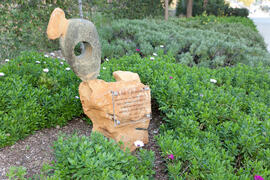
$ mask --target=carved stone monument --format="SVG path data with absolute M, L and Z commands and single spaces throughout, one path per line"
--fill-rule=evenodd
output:
M 107 82 L 95 78 L 99 75 L 101 59 L 101 53 L 98 35 L 94 24 L 89 21 L 82 19 L 74 19 L 66 20 L 64 12 L 60 8 L 56 8 L 51 15 L 47 30 L 47 34 L 50 39 L 55 39 L 60 37 L 60 44 L 62 52 L 67 61 L 75 73 L 83 82 L 80 84 L 79 89 L 80 98 L 84 112 L 91 120 L 93 123 L 93 131 L 97 131 L 114 140 L 124 142 L 124 147 L 128 147 L 132 151 L 137 148 L 134 143 L 136 141 L 141 141 L 146 145 L 148 142 L 148 129 L 151 116 L 151 101 L 150 88 L 141 83 L 139 76 L 135 73 L 122 71 L 117 71 L 113 73 L 113 75 L 117 82 Z M 80 42 L 84 42 L 84 50 L 80 56 L 76 56 L 74 53 L 74 47 Z

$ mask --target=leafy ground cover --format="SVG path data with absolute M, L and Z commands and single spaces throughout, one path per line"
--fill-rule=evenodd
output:
M 270 144 L 269 140 L 270 120 L 270 108 L 269 104 L 270 96 L 270 84 L 269 68 L 257 67 L 252 67 L 241 64 L 230 68 L 221 68 L 216 70 L 212 70 L 208 68 L 188 67 L 183 65 L 177 64 L 175 58 L 168 56 L 156 57 L 154 61 L 149 58 L 141 59 L 138 54 L 134 56 L 126 57 L 102 64 L 106 67 L 107 71 L 103 71 L 101 75 L 107 80 L 111 80 L 111 73 L 116 70 L 125 70 L 138 72 L 143 82 L 150 85 L 153 98 L 157 100 L 160 110 L 163 112 L 166 123 L 163 129 L 163 134 L 158 137 L 159 144 L 167 161 L 170 177 L 176 179 L 203 179 L 207 178 L 214 179 L 251 179 L 255 174 L 259 174 L 265 177 L 270 177 Z M 168 159 L 169 154 L 173 154 L 173 158 Z
M 167 164 L 169 176 L 173 179 L 203 179 L 207 178 L 226 179 L 249 179 L 258 174 L 266 178 L 270 176 L 270 144 L 269 140 L 270 120 L 270 84 L 270 69 L 262 66 L 252 67 L 241 64 L 232 67 L 213 69 L 198 67 L 189 67 L 185 65 L 178 64 L 174 57 L 165 55 L 160 51 L 154 59 L 149 57 L 141 58 L 139 54 L 111 60 L 102 64 L 102 70 L 100 78 L 109 81 L 113 81 L 112 72 L 118 70 L 126 70 L 139 73 L 143 83 L 150 85 L 153 99 L 157 101 L 166 123 L 161 128 L 162 133 L 157 138 Z M 74 170 L 73 176 L 85 176 L 87 170 L 83 155 L 88 152 L 90 160 L 94 155 L 89 150 L 95 143 L 77 143 L 88 141 L 84 138 L 73 137 L 67 140 L 60 139 L 57 143 L 55 151 L 57 159 L 56 164 L 48 169 L 55 171 L 48 176 L 70 176 L 70 172 Z M 34 61 L 45 57 L 34 53 L 29 55 L 25 54 L 16 60 L 9 62 L 14 74 L 18 71 L 23 78 L 18 78 L 18 74 L 10 77 L 9 72 L 5 71 L 9 82 L 20 82 L 28 76 L 23 66 L 40 66 Z M 72 107 L 75 111 L 68 110 L 68 118 L 82 113 L 75 98 L 77 91 L 75 87 L 65 92 L 65 107 L 69 107 L 66 103 L 72 102 Z M 72 72 L 58 69 L 54 59 L 43 59 L 47 63 L 56 67 L 43 75 L 50 77 L 65 73 L 65 86 L 72 87 L 72 80 L 66 81 L 68 74 L 75 77 Z M 14 122 L 12 115 L 19 111 L 12 113 L 4 112 L 6 118 L 2 119 L 1 128 L 5 123 L 5 128 L 10 127 L 14 129 L 21 126 L 19 121 Z M 100 162 L 108 158 L 112 152 L 108 149 L 105 141 L 98 149 L 103 149 Z M 27 112 L 34 113 L 25 109 L 24 119 L 32 120 L 31 124 L 38 124 L 41 118 L 33 118 Z M 144 173 L 151 177 L 151 157 L 145 166 Z M 122 172 L 116 173 L 120 177 L 127 178 L 127 174 L 135 176 L 133 172 Z M 44 104 L 40 109 L 45 111 L 53 104 Z M 24 92 L 30 93 L 31 97 L 35 97 L 35 90 L 30 91 L 24 90 Z M 45 96 L 38 97 L 31 100 L 37 103 Z M 8 137 L 12 139 L 17 138 L 17 134 L 11 133 Z M 20 86 L 29 87 L 30 82 L 38 82 L 36 79 Z M 40 91 L 47 89 L 52 86 L 39 86 Z M 53 110 L 51 116 L 56 119 L 61 113 L 56 114 Z M 57 122 L 48 120 L 46 124 L 53 125 Z M 22 87 L 18 86 L 16 92 L 20 93 Z M 111 177 L 108 173 L 104 171 L 104 177 Z M 37 72 L 41 72 L 44 67 L 37 68 Z M 1 82 L 8 81 L 1 76 Z M 8 88 L 4 88 L 4 93 L 9 92 Z M 149 158 L 151 152 L 145 152 Z M 60 96 L 50 91 L 51 95 Z M 4 136 L 9 131 L 4 131 Z M 30 96 L 24 93 L 24 97 Z M 10 117 L 9 121 L 3 121 Z M 14 106 L 20 108 L 24 106 Z M 80 173 L 76 175 L 75 171 Z
M 0 95 L 0 148 L 12 144 L 18 140 L 27 136 L 35 131 L 46 127 L 50 127 L 64 124 L 73 117 L 81 115 L 82 111 L 80 101 L 78 98 L 78 92 L 77 92 L 80 81 L 70 69 L 67 63 L 58 59 L 47 58 L 40 54 L 36 53 L 23 53 L 22 55 L 12 60 L 0 67 L 0 72 L 5 74 L 0 79 L 1 92 Z
M 54 145 L 54 153 L 56 161 L 53 166 L 47 165 L 43 166 L 42 174 L 34 176 L 33 178 L 40 179 L 56 179 L 54 180 L 63 179 L 91 179 L 95 180 L 104 179 L 130 180 L 139 179 L 147 179 L 154 174 L 153 168 L 154 154 L 153 152 L 142 149 L 137 153 L 137 156 L 132 155 L 129 151 L 125 151 L 121 150 L 120 146 L 112 140 L 109 140 L 102 135 L 97 133 L 92 133 L 90 137 L 83 136 L 81 137 L 74 135 L 68 138 L 63 135 L 58 138 Z M 12 179 L 18 178 L 23 179 L 27 169 L 20 167 L 14 168 L 14 166 L 7 176 Z

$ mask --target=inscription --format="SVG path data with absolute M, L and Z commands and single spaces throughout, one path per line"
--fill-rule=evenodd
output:
M 128 123 L 134 123 L 143 121 L 148 120 L 150 119 L 151 109 L 151 105 L 150 88 L 146 86 L 144 87 L 138 87 L 130 89 L 121 90 L 116 93 L 112 91 L 114 110 L 114 120 L 120 121 L 118 125 L 122 125 Z

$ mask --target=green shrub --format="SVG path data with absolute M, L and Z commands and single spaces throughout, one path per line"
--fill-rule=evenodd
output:
M 229 7 L 225 9 L 225 15 L 232 16 L 244 17 L 248 17 L 249 13 L 249 10 L 245 8 L 233 8 Z
M 101 38 L 102 50 L 102 58 L 120 57 L 124 55 L 129 55 L 135 53 L 136 49 L 140 49 L 140 56 L 150 56 L 154 52 L 163 49 L 165 53 L 171 54 L 176 58 L 179 63 L 186 64 L 193 67 L 195 65 L 213 68 L 227 66 L 231 66 L 240 63 L 254 65 L 258 62 L 262 62 L 267 65 L 269 62 L 269 54 L 265 49 L 265 45 L 261 36 L 256 32 L 245 26 L 240 24 L 228 23 L 205 22 L 205 20 L 183 21 L 176 18 L 166 22 L 162 20 L 152 20 L 148 19 L 142 20 L 124 20 L 114 21 L 108 26 L 104 26 L 98 30 Z M 166 48 L 160 48 L 160 45 L 164 45 Z
M 97 10 L 95 10 L 101 12 L 106 16 L 108 16 L 113 19 L 120 19 L 124 18 L 131 19 L 141 19 L 147 17 L 152 17 L 161 16 L 163 15 L 163 11 L 162 2 L 159 0 L 131 0 L 133 1 L 127 0 L 115 0 L 110 3 L 107 3 L 107 0 L 95 0 L 90 2 L 93 6 L 96 6 Z
M 32 50 L 44 52 L 48 52 L 59 49 L 59 45 L 58 41 L 52 41 L 47 38 L 46 29 L 49 21 L 50 15 L 54 9 L 58 7 L 62 8 L 65 12 L 67 18 L 71 18 L 79 17 L 78 4 L 71 0 L 64 0 L 66 1 L 59 0 L 54 4 L 50 1 L 47 0 L 46 4 L 41 3 L 41 0 L 13 0 L 15 1 L 4 0 L 0 5 L 0 64 L 3 59 L 8 58 L 13 58 L 19 55 L 21 51 L 30 51 Z M 84 12 L 89 12 L 89 5 L 86 3 L 84 3 L 83 8 Z
M 67 138 L 63 136 L 59 137 L 54 146 L 54 151 L 55 161 L 52 166 L 47 168 L 47 172 L 33 176 L 39 179 L 88 179 L 98 180 L 103 179 L 131 180 L 138 179 L 150 179 L 155 172 L 153 171 L 154 163 L 154 152 L 141 149 L 138 151 L 136 156 L 132 155 L 129 151 L 124 152 L 114 140 L 109 140 L 102 135 L 97 133 L 92 133 L 90 138 L 85 136 L 79 137 L 76 135 Z M 19 176 L 20 174 L 12 173 L 13 177 L 15 175 Z
M 229 16 L 225 17 L 226 16 L 220 17 L 219 17 L 211 15 L 209 16 L 204 13 L 203 12 L 202 16 L 197 16 L 190 18 L 186 18 L 185 21 L 194 23 L 194 24 L 199 22 L 201 25 L 203 22 L 207 23 L 212 22 L 226 25 L 225 27 L 229 28 L 231 24 L 235 24 L 237 25 L 242 24 L 239 26 L 243 25 L 243 27 L 247 27 L 248 29 L 252 29 L 253 31 L 258 32 L 258 31 L 255 24 L 254 23 L 250 18 L 246 18 L 233 16 Z M 239 30 L 238 29 L 239 28 L 232 28 L 230 29 L 235 29 L 239 31 L 238 32 L 239 34 L 243 33 L 243 32 Z M 207 26 L 198 26 L 201 28 L 207 28 Z M 247 37 L 247 35 L 243 35 L 242 37 L 250 38 L 251 37 Z M 254 38 L 254 34 L 251 38 Z M 230 25 L 227 25 L 228 24 Z
M 152 97 L 158 101 L 160 111 L 165 115 L 164 120 L 166 122 L 162 128 L 163 132 L 157 139 L 166 160 L 170 178 L 187 179 L 250 179 L 256 174 L 262 175 L 266 179 L 270 177 L 270 141 L 269 137 L 270 127 L 270 83 L 269 68 L 255 67 L 251 67 L 240 64 L 234 67 L 217 69 L 201 68 L 196 67 L 190 68 L 184 65 L 176 64 L 176 60 L 171 56 L 163 56 L 160 51 L 158 56 L 152 61 L 149 57 L 142 59 L 137 55 L 123 58 L 102 64 L 108 71 L 101 71 L 101 77 L 109 82 L 111 79 L 111 73 L 116 70 L 126 70 L 139 73 L 143 83 L 150 85 Z M 171 160 L 166 157 L 170 154 L 174 154 L 175 159 Z M 216 79 L 217 83 L 211 83 L 209 79 Z
M 78 94 L 78 86 L 80 81 L 72 71 L 71 72 L 64 69 L 69 66 L 65 62 L 64 65 L 60 65 L 60 60 L 56 59 L 47 58 L 40 54 L 36 53 L 23 53 L 22 55 L 12 60 L 0 67 L 0 72 L 6 74 L 0 78 L 0 148 L 12 144 L 18 140 L 23 138 L 37 130 L 58 125 L 63 125 L 74 117 L 82 114 L 82 110 L 80 100 L 75 98 Z M 42 71 L 47 68 L 49 69 L 48 74 Z

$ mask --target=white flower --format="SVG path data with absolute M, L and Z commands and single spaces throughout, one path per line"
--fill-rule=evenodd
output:
M 43 63 L 46 64 L 45 60 Z
M 109 61 L 109 59 L 107 58 L 104 60 Z
M 77 99 L 79 99 L 79 97 L 77 96 L 74 97 Z
M 36 61 L 37 64 L 40 64 L 40 61 Z
M 50 54 L 51 56 L 55 56 L 55 55 L 52 51 Z
M 49 56 L 48 55 L 44 55 L 44 57 L 48 58 Z
M 164 48 L 164 45 L 160 45 L 160 48 Z
M 6 75 L 2 72 L 0 72 L 0 77 L 4 76 Z
M 106 70 L 106 67 L 103 67 L 103 70 Z
M 157 53 L 153 53 L 154 56 L 157 56 Z
M 217 83 L 217 80 L 213 79 L 210 79 L 210 82 L 213 83 Z
M 65 69 L 68 71 L 71 69 L 68 67 Z
M 65 63 L 61 62 L 59 63 L 62 65 Z
M 142 141 L 138 140 L 134 142 L 134 145 L 137 147 L 143 147 L 144 145 L 144 143 Z
M 154 60 L 155 58 L 154 57 L 150 57 L 150 60 Z
M 9 62 L 9 59 L 5 59 L 5 62 Z
M 59 55 L 57 58 L 60 59 Z
M 44 71 L 42 72 L 48 73 L 50 71 L 48 70 L 50 69 L 46 68 L 42 70 Z

